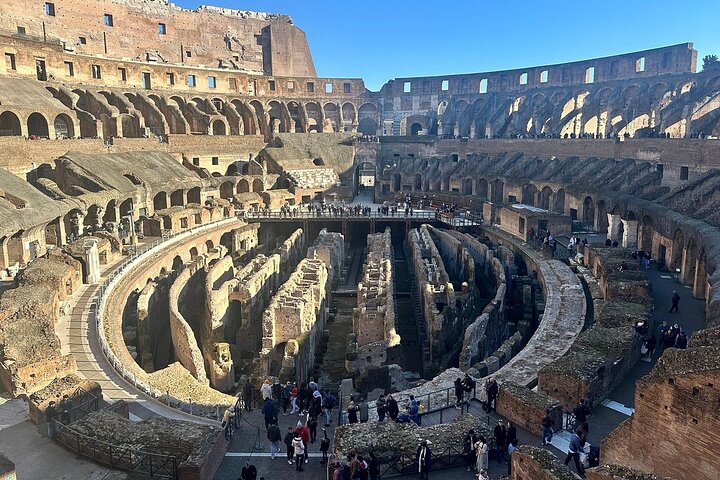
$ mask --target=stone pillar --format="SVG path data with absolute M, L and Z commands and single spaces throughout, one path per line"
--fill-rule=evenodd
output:
M 8 237 L 2 237 L 0 240 L 0 269 L 3 269 L 9 267 L 9 262 L 7 246 L 9 239 Z
M 88 239 L 83 244 L 84 253 L 83 256 L 83 260 L 86 266 L 86 274 L 85 283 L 90 284 L 98 283 L 100 279 L 100 266 L 99 255 L 97 245 L 97 240 L 93 239 Z
M 623 225 L 623 231 L 622 246 L 626 248 L 637 248 L 638 232 L 638 221 L 634 220 L 621 220 Z
M 619 233 L 619 227 L 621 223 L 621 215 L 617 214 L 613 214 L 607 213 L 608 221 L 608 227 L 607 238 L 613 241 L 617 239 L 618 231 Z

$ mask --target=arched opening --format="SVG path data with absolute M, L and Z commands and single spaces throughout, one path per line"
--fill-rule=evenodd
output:
M 682 283 L 688 285 L 693 285 L 695 279 L 697 259 L 697 246 L 693 238 L 691 238 L 688 243 L 683 256 L 682 277 Z
M 592 228 L 595 224 L 595 203 L 591 196 L 586 196 L 583 202 L 583 207 L 582 222 L 586 229 L 592 230 Z M 601 229 L 598 225 L 598 231 L 607 231 L 607 226 L 605 229 Z M 599 224 L 601 219 L 599 219 L 598 222 Z
M 695 298 L 705 298 L 707 289 L 707 283 L 708 283 L 706 267 L 705 262 L 705 253 L 703 248 L 700 254 L 696 263 L 696 272 L 694 280 L 693 289 L 693 294 Z
M 49 138 L 49 132 L 48 123 L 46 119 L 42 114 L 36 112 L 31 114 L 28 118 L 28 137 Z
M 171 206 L 184 206 L 184 190 L 183 192 L 182 188 L 171 193 L 170 199 L 171 201 Z
M 207 253 L 208 253 L 214 249 L 214 244 L 212 240 L 208 240 L 205 242 L 206 252 Z
M 555 194 L 553 200 L 553 204 L 552 211 L 557 213 L 564 214 L 565 212 L 565 189 L 559 189 Z
M 108 222 L 115 223 L 118 221 L 117 214 L 117 200 L 110 200 L 107 205 L 104 212 L 103 219 L 104 223 Z
M 683 249 L 685 244 L 684 240 L 684 236 L 681 230 L 677 229 L 674 234 L 672 248 L 672 256 L 671 261 L 669 267 L 673 269 L 681 268 L 682 264 Z
M 197 204 L 201 204 L 201 191 L 200 187 L 195 187 L 193 188 L 192 188 L 188 191 L 187 200 L 188 203 Z
M 260 179 L 254 179 L 253 182 L 252 186 L 253 192 L 259 193 L 264 191 L 264 185 L 262 180 Z
M 224 199 L 228 199 L 233 197 L 233 186 L 232 182 L 228 181 L 223 183 L 220 186 L 220 197 Z
M 61 139 L 74 138 L 75 135 L 74 130 L 74 126 L 72 120 L 66 114 L 60 114 L 55 117 L 54 124 L 56 138 Z
M 19 118 L 14 113 L 9 111 L 4 111 L 0 116 L 0 136 L 21 136 L 21 126 Z
M 481 178 L 476 180 L 475 185 L 475 190 L 474 194 L 479 197 L 486 199 L 488 198 L 488 183 L 486 179 Z
M 638 241 L 638 245 L 641 250 L 648 252 L 652 252 L 652 245 L 653 223 L 651 218 L 646 215 L 641 218 L 639 225 L 638 232 L 639 236 Z
M 180 255 L 178 255 L 174 257 L 172 265 L 172 270 L 176 271 L 176 272 L 181 270 L 183 266 L 184 263 Z
M 192 260 L 198 256 L 198 251 L 196 247 L 192 247 L 189 251 Z
M 401 174 L 397 173 L 396 172 L 393 176 L 393 191 L 398 193 L 401 189 Z
M 237 193 L 246 193 L 250 191 L 250 188 L 248 180 L 244 179 L 242 179 L 238 182 L 237 187 Z
M 528 184 L 523 187 L 522 192 L 522 203 L 526 205 L 530 205 L 535 206 L 535 201 L 537 194 L 537 188 L 532 184 Z
M 551 188 L 545 185 L 540 192 L 539 199 L 539 207 L 546 210 L 550 210 L 550 200 L 553 192 Z
M 166 192 L 159 192 L 154 196 L 153 201 L 153 207 L 155 211 L 162 210 L 168 208 L 167 199 L 168 201 Z
M 365 135 L 376 135 L 378 126 L 377 122 L 374 118 L 368 117 L 359 119 L 358 130 L 359 132 Z
M 420 134 L 420 133 L 423 129 L 422 125 L 416 122 L 411 125 L 410 130 L 410 135 L 412 136 L 416 136 Z
M 305 105 L 305 110 L 307 117 L 307 131 L 313 133 L 317 133 L 322 132 L 323 115 L 319 104 L 315 102 L 310 102 Z
M 422 190 L 422 176 L 419 172 L 415 174 L 414 184 L 414 188 L 417 192 Z
M 313 164 L 316 166 L 325 166 L 325 164 L 322 158 L 316 158 L 313 160 Z
M 609 226 L 607 214 L 607 206 L 604 200 L 600 200 L 597 204 L 597 213 L 596 230 L 600 233 L 607 233 Z M 592 226 L 592 223 L 588 223 L 587 225 Z
M 212 124 L 212 134 L 215 135 L 226 135 L 226 127 L 225 123 L 221 120 L 215 120 Z
M 491 197 L 491 202 L 501 204 L 504 202 L 504 182 L 498 179 L 497 179 L 492 182 Z
M 356 171 L 356 184 L 360 190 L 360 188 L 373 188 L 375 185 L 375 180 L 376 170 L 375 165 L 369 162 L 362 162 L 357 166 Z
M 222 235 L 220 240 L 220 244 L 226 248 L 228 252 L 232 252 L 233 250 L 232 234 L 231 232 L 227 232 Z
M 462 187 L 462 194 L 465 195 L 471 195 L 472 193 L 472 185 L 473 183 L 472 178 L 466 178 L 463 180 Z

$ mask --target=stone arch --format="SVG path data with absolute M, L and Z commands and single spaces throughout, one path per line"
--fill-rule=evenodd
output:
M 534 184 L 528 184 L 522 187 L 522 194 L 521 203 L 528 205 L 534 206 L 537 196 L 537 189 Z
M 690 238 L 684 250 L 681 271 L 681 279 L 683 284 L 690 285 L 694 285 L 698 256 L 698 249 L 694 238 Z
M 237 193 L 246 193 L 250 191 L 250 186 L 248 180 L 243 178 L 237 183 Z
M 264 191 L 264 185 L 262 179 L 257 178 L 253 180 L 252 186 L 253 192 L 259 193 Z
M 418 135 L 422 132 L 423 128 L 423 127 L 419 122 L 415 122 L 411 124 L 409 132 L 409 135 L 413 136 L 417 136 Z
M 677 228 L 673 236 L 672 251 L 672 256 L 669 263 L 668 267 L 672 269 L 677 269 L 682 267 L 682 262 L 683 252 L 685 244 L 684 235 L 681 229 Z
M 358 131 L 366 135 L 375 135 L 378 133 L 379 119 L 379 111 L 377 106 L 372 103 L 365 103 L 358 108 Z
M 595 202 L 591 196 L 586 196 L 583 201 L 583 208 L 582 223 L 585 225 L 595 226 L 596 222 Z M 600 224 L 600 218 L 598 217 L 597 223 Z M 598 230 L 602 231 L 598 226 Z
M 257 133 L 257 127 L 258 123 L 257 118 L 247 105 L 242 101 L 238 99 L 233 99 L 230 103 L 232 104 L 240 117 L 243 129 L 241 134 L 248 135 L 253 135 Z
M 393 175 L 393 186 L 392 190 L 393 192 L 397 192 L 401 191 L 401 175 L 400 173 L 396 173 L 394 174 Z
M 553 198 L 552 205 L 552 211 L 557 213 L 564 214 L 565 212 L 565 190 L 561 188 L 555 194 Z
M 22 135 L 22 131 L 19 117 L 14 112 L 10 111 L 4 111 L 0 116 L 0 136 L 18 136 Z
M 168 201 L 167 192 L 161 191 L 156 194 L 153 198 L 153 207 L 155 211 L 166 209 L 168 206 Z
M 609 225 L 607 215 L 607 206 L 605 201 L 601 200 L 597 202 L 597 214 L 596 218 L 595 225 L 596 230 L 600 233 L 607 233 Z M 589 225 L 593 225 L 592 223 Z
M 707 290 L 708 278 L 706 267 L 706 258 L 704 249 L 701 249 L 696 265 L 695 277 L 693 284 L 693 294 L 695 298 L 705 298 Z
M 75 138 L 75 131 L 74 124 L 72 120 L 68 115 L 61 113 L 56 116 L 54 122 L 54 126 L 56 138 Z
M 350 102 L 345 102 L 342 106 L 342 114 L 344 126 L 344 131 L 352 131 L 353 126 L 357 125 L 357 112 L 354 104 Z
M 173 259 L 172 266 L 172 270 L 176 271 L 176 272 L 181 270 L 184 264 L 182 257 L 180 255 L 176 255 Z
M 265 110 L 261 102 L 257 100 L 250 101 L 249 107 L 254 111 L 254 115 L 258 122 L 258 127 L 260 130 L 260 134 L 267 135 L 269 124 L 269 118 L 266 119 Z
M 205 253 L 208 253 L 215 248 L 214 242 L 210 239 L 208 239 L 205 243 Z
M 227 135 L 227 127 L 225 121 L 221 120 L 222 119 L 218 119 L 212 122 L 212 135 Z
M 552 189 L 548 186 L 544 186 L 541 190 L 539 194 L 539 202 L 538 206 L 543 209 L 550 210 L 550 201 L 553 194 Z
M 303 108 L 299 103 L 294 101 L 287 102 L 287 108 L 290 119 L 291 125 L 291 131 L 298 133 L 303 133 L 306 131 L 306 127 L 305 114 Z
M 278 101 L 273 100 L 268 103 L 269 126 L 273 134 L 274 133 L 286 133 L 290 131 L 287 119 L 282 104 Z
M 496 179 L 491 182 L 491 202 L 494 203 L 500 204 L 504 203 L 504 187 L 505 185 L 503 181 L 499 179 Z
M 223 233 L 220 239 L 220 244 L 226 248 L 228 252 L 233 252 L 233 245 L 232 232 L 226 232 L 224 233 Z
M 323 132 L 338 132 L 340 123 L 340 111 L 335 103 L 327 102 L 323 107 L 324 121 Z
M 641 250 L 653 253 L 652 252 L 653 221 L 650 216 L 644 215 L 639 222 L 638 231 L 639 236 L 638 241 L 638 245 Z
M 462 187 L 462 194 L 465 195 L 472 195 L 472 190 L 473 182 L 472 178 L 468 177 L 463 180 Z
M 30 114 L 27 120 L 28 137 L 34 136 L 40 138 L 49 138 L 49 131 L 48 120 L 42 113 L 35 112 Z
M 184 196 L 184 191 L 183 189 L 180 189 L 173 191 L 170 196 L 170 202 L 171 206 L 184 206 L 185 201 L 184 200 L 185 194 Z
M 194 187 L 189 190 L 188 189 L 187 199 L 187 203 L 190 204 L 190 203 L 195 204 L 201 204 L 201 188 L 199 187 Z
M 197 248 L 195 247 L 191 247 L 189 251 L 189 252 L 191 259 L 192 259 L 196 258 L 199 254 Z
M 313 132 L 318 133 L 322 132 L 324 119 L 321 107 L 317 102 L 309 102 L 305 104 L 305 109 L 307 117 L 307 123 L 308 121 L 307 130 L 309 132 Z
M 230 181 L 226 181 L 221 184 L 219 189 L 220 191 L 220 197 L 224 199 L 229 199 L 233 197 L 233 183 Z
M 488 199 L 488 183 L 486 179 L 481 178 L 476 180 L 475 184 L 475 188 L 474 195 L 483 198 Z

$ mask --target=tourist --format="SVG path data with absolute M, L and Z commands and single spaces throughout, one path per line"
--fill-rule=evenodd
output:
M 265 424 L 266 432 L 268 427 L 277 416 L 278 411 L 277 407 L 270 397 L 264 399 L 265 400 L 261 411 L 264 416 Z
M 300 410 L 299 405 L 298 407 L 297 402 L 298 388 L 296 382 L 292 387 L 291 391 L 291 395 L 290 400 L 292 409 L 291 410 L 290 415 L 294 414 Z
M 492 411 L 496 410 L 496 399 L 499 391 L 499 387 L 497 383 L 493 377 L 489 377 L 486 387 L 488 399 L 486 412 L 489 413 Z
M 265 379 L 260 389 L 263 401 L 272 398 L 272 389 L 270 385 L 269 379 Z
M 251 464 L 249 460 L 246 460 L 242 469 L 240 479 L 238 480 L 256 480 L 257 476 L 257 470 L 255 466 Z
M 376 409 L 378 416 L 378 418 L 379 422 L 383 422 L 385 418 L 386 412 L 386 402 L 385 397 L 382 393 L 376 402 Z
M 468 464 L 467 471 L 475 468 L 476 462 L 476 456 L 475 445 L 479 440 L 479 438 L 475 432 L 474 429 L 470 429 L 464 438 L 463 445 L 463 453 L 465 457 Z
M 277 378 L 271 388 L 272 396 L 273 399 L 276 404 L 276 405 L 280 405 L 282 394 L 283 388 L 280 382 Z
M 642 358 L 649 359 L 653 357 L 656 346 L 656 339 L 654 335 L 650 335 L 646 341 L 645 342 L 645 354 Z
M 231 438 L 232 434 L 231 425 L 231 421 L 235 414 L 233 407 L 230 407 L 225 410 L 221 424 L 221 427 L 224 429 L 225 439 L 228 440 Z
M 337 402 L 334 396 L 329 392 L 328 392 L 323 399 L 323 407 L 325 411 L 326 420 L 325 427 L 329 427 L 332 422 L 333 409 Z
M 671 297 L 671 309 L 670 307 L 669 313 L 676 312 L 677 314 L 678 310 L 678 307 L 680 299 L 680 297 L 677 291 L 673 290 Z
M 295 463 L 296 471 L 303 471 L 303 461 L 305 457 L 306 450 L 305 445 L 301 437 L 300 433 L 296 431 L 292 442 L 293 449 L 295 457 Z
M 304 383 L 301 383 L 298 388 L 297 395 L 297 403 L 300 410 L 299 415 L 305 415 L 307 412 L 308 389 Z
M 509 421 L 508 421 L 506 425 L 507 427 L 506 442 L 505 447 L 508 448 L 514 440 L 517 440 L 517 430 L 515 426 Z
M 490 478 L 487 472 L 488 471 L 482 470 L 478 473 L 478 480 L 490 480 Z
M 416 459 L 421 480 L 429 478 L 429 472 L 431 467 L 432 455 L 431 449 L 430 449 L 426 440 L 423 440 L 417 449 L 416 454 Z
M 287 381 L 283 389 L 281 403 L 283 411 L 283 415 L 286 415 L 287 408 L 290 403 L 291 392 L 292 390 L 292 385 L 290 381 Z
M 457 409 L 461 409 L 461 406 L 464 401 L 464 386 L 462 381 L 460 377 L 457 377 L 454 382 L 454 392 L 456 397 L 455 408 Z
M 315 443 L 317 435 L 317 429 L 318 421 L 316 416 L 309 414 L 308 417 L 307 426 L 309 431 L 310 437 L 310 443 Z
M 45 417 L 48 424 L 48 437 L 53 438 L 55 432 L 54 425 L 54 419 L 57 414 L 56 401 L 50 401 L 45 411 Z
M 314 379 L 314 377 L 310 377 L 309 384 L 308 382 L 308 387 L 311 393 L 314 394 L 314 392 L 318 390 L 318 386 Z
M 252 384 L 247 380 L 243 387 L 242 394 L 245 406 L 245 411 L 250 412 L 251 410 L 252 401 L 253 393 L 253 389 Z
M 358 476 L 358 471 L 359 463 L 354 450 L 351 450 L 348 455 L 348 464 L 350 471 L 350 478 L 353 480 L 357 480 Z
M 411 407 L 407 406 L 402 414 L 398 415 L 395 421 L 398 423 L 408 423 L 412 421 Z
M 550 410 L 546 408 L 545 415 L 541 421 L 542 433 L 542 445 L 550 444 L 554 433 L 553 426 L 554 426 L 554 422 L 550 414 Z
M 358 480 L 369 480 L 369 467 L 368 463 L 364 459 L 364 457 L 360 455 L 357 459 L 358 459 L 358 469 L 357 476 Z
M 70 412 L 73 408 L 73 400 L 66 393 L 62 398 L 58 405 L 58 407 L 61 413 L 61 420 L 64 425 L 70 424 Z
M 308 449 L 310 442 L 310 433 L 308 427 L 303 425 L 301 421 L 298 421 L 294 432 L 300 435 L 303 442 L 304 448 L 304 455 L 305 463 L 308 463 L 309 455 Z
M 267 431 L 267 437 L 270 443 L 270 447 L 271 459 L 275 459 L 276 454 L 281 451 L 281 442 L 282 438 L 280 430 L 277 424 L 277 418 L 274 418 L 272 422 Z
M 322 454 L 322 458 L 320 463 L 324 464 L 327 463 L 328 459 L 327 453 L 329 449 L 330 443 L 327 433 L 326 429 L 322 427 L 323 437 L 320 443 L 320 450 Z
M 466 373 L 464 378 L 463 379 L 462 383 L 465 391 L 468 395 L 467 396 L 468 400 L 466 400 L 466 403 L 469 403 L 470 395 L 470 393 L 474 391 L 476 387 L 477 383 L 471 376 Z
M 358 407 L 351 401 L 349 405 L 347 410 L 348 418 L 348 423 L 353 424 L 358 423 Z
M 369 473 L 370 480 L 376 480 L 379 478 L 380 468 L 380 463 L 378 459 L 373 452 L 370 452 Z
M 308 411 L 309 415 L 314 416 L 316 419 L 319 418 L 322 413 L 322 396 L 321 391 L 317 390 L 313 392 L 312 399 Z
M 388 415 L 392 421 L 396 421 L 398 417 L 399 413 L 399 407 L 396 401 L 392 395 L 388 395 L 387 397 L 386 410 Z
M 480 435 L 478 441 L 474 444 L 474 448 L 476 461 L 475 467 L 478 472 L 486 471 L 489 467 L 489 445 L 487 441 L 484 436 Z
M 284 438 L 284 442 L 286 446 L 286 451 L 288 464 L 293 465 L 294 449 L 293 445 L 294 433 L 292 427 L 288 426 L 286 434 Z
M 420 426 L 419 408 L 420 406 L 418 402 L 413 395 L 410 395 L 410 404 L 408 408 L 409 412 L 410 419 L 414 422 L 419 426 Z
M 512 474 L 511 473 L 512 461 L 512 455 L 515 450 L 517 450 L 518 446 L 518 440 L 519 439 L 515 438 L 509 444 L 507 448 L 508 462 L 508 475 Z
M 501 463 L 504 459 L 507 434 L 507 430 L 505 426 L 504 421 L 501 419 L 495 427 L 493 432 L 495 440 L 495 448 L 498 453 L 498 458 Z
M 683 330 L 681 329 L 676 337 L 674 347 L 679 349 L 683 349 L 687 348 L 688 341 L 687 336 Z
M 582 425 L 587 421 L 587 417 L 590 412 L 584 400 L 585 399 L 581 399 L 578 404 L 573 411 L 575 417 L 576 425 Z
M 486 383 L 484 382 L 482 383 L 481 383 L 479 388 L 477 392 L 477 398 L 480 402 L 483 409 L 487 414 L 488 410 L 488 398 L 487 394 Z
M 343 480 L 343 470 L 344 470 L 342 465 L 340 462 L 336 462 L 334 467 L 332 480 Z
M 564 464 L 567 465 L 572 458 L 575 462 L 576 470 L 580 476 L 584 475 L 584 470 L 580 463 L 580 458 L 579 454 L 582 449 L 582 441 L 580 437 L 576 431 L 571 438 L 570 443 L 567 455 Z

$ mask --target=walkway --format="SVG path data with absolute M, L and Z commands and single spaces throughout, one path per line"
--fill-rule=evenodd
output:
M 118 374 L 102 352 L 99 342 L 96 322 L 94 321 L 95 301 L 97 291 L 108 275 L 118 267 L 125 259 L 121 259 L 116 263 L 106 267 L 98 284 L 83 285 L 73 298 L 74 305 L 66 328 L 59 328 L 58 334 L 63 349 L 75 356 L 79 376 L 99 383 L 102 389 L 104 400 L 110 403 L 123 399 L 129 404 L 130 418 L 137 421 L 155 416 L 162 416 L 173 419 L 209 424 L 217 424 L 214 421 L 200 417 L 196 417 L 166 406 L 137 389 Z

